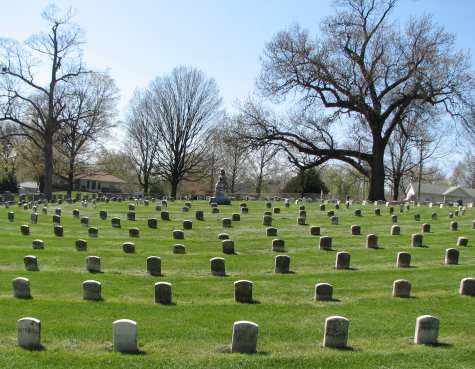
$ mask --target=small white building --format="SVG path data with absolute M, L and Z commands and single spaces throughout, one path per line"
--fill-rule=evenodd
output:
M 417 200 L 423 202 L 443 203 L 460 201 L 465 204 L 475 202 L 475 189 L 473 189 L 457 186 L 447 186 L 428 183 L 421 183 L 420 195 L 418 199 L 418 183 L 411 183 L 406 194 L 405 201 Z
M 31 194 L 38 193 L 39 191 L 39 187 L 37 182 L 29 181 L 25 181 L 27 182 L 22 182 L 20 183 L 18 188 L 19 192 L 20 195 L 25 194 Z

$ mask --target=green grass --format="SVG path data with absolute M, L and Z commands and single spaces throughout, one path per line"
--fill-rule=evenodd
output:
M 0 368 L 369 368 L 475 368 L 475 298 L 458 295 L 460 279 L 475 275 L 475 230 L 470 229 L 475 209 L 467 209 L 464 216 L 456 217 L 460 231 L 450 232 L 448 214 L 453 208 L 415 208 L 401 214 L 397 206 L 401 236 L 389 236 L 391 222 L 387 207 L 381 206 L 382 216 L 373 215 L 373 205 L 357 205 L 336 211 L 341 223 L 335 226 L 316 204 L 306 204 L 308 224 L 322 226 L 322 234 L 332 236 L 334 251 L 319 251 L 318 237 L 309 235 L 309 226 L 297 226 L 298 207 L 292 204 L 288 210 L 280 202 L 281 214 L 274 215 L 273 225 L 278 228 L 278 237 L 285 240 L 287 253 L 291 258 L 291 274 L 281 275 L 273 273 L 275 252 L 271 250 L 272 237 L 266 237 L 261 218 L 265 208 L 265 202 L 248 202 L 250 212 L 226 231 L 234 241 L 238 255 L 225 255 L 227 277 L 212 277 L 209 271 L 209 258 L 223 255 L 217 235 L 222 232 L 221 219 L 239 210 L 239 202 L 221 208 L 221 213 L 216 216 L 205 202 L 194 202 L 189 214 L 181 212 L 183 202 L 168 203 L 172 221 L 162 222 L 154 204 L 137 206 L 137 222 L 126 221 L 127 202 L 98 204 L 96 209 L 62 204 L 64 237 L 53 237 L 52 213 L 57 205 L 49 204 L 49 215 L 43 215 L 39 204 L 39 223 L 31 226 L 31 236 L 20 235 L 20 224 L 29 224 L 30 212 L 13 205 L 9 210 L 15 211 L 15 222 L 7 222 L 7 209 L 0 208 Z M 141 355 L 128 355 L 111 352 L 112 322 L 122 317 L 137 321 Z M 259 324 L 258 353 L 254 355 L 229 354 L 233 321 L 250 320 Z M 350 319 L 349 350 L 321 348 L 324 320 L 331 315 L 342 315 Z M 16 346 L 16 319 L 30 315 L 41 320 L 43 351 L 26 351 Z M 416 316 L 430 314 L 441 318 L 440 347 L 412 345 Z M 233 298 L 233 282 L 239 279 L 248 279 L 254 282 L 253 292 L 258 304 L 237 304 Z M 193 230 L 185 232 L 186 255 L 172 255 L 172 229 L 181 229 L 183 219 L 193 219 Z M 172 282 L 174 306 L 162 306 L 154 303 L 153 284 L 158 281 Z M 83 301 L 81 282 L 88 278 L 102 282 L 104 302 Z M 447 267 L 443 263 L 445 249 L 456 245 L 457 236 L 470 238 L 469 247 L 461 248 L 460 265 Z M 19 300 L 12 297 L 11 279 L 20 276 L 30 278 L 33 300 Z M 399 277 L 411 280 L 414 299 L 391 298 L 392 282 Z M 333 283 L 335 302 L 313 302 L 314 285 L 320 282 Z M 410 248 L 410 237 L 425 222 L 432 224 L 432 233 L 423 235 L 426 248 Z M 98 239 L 87 238 L 87 230 L 71 213 L 75 207 L 90 218 L 90 225 L 99 227 Z M 151 255 L 161 256 L 163 277 L 152 277 L 145 272 L 145 259 Z M 335 251 L 350 251 L 353 270 L 334 271 Z M 86 255 L 101 255 L 104 274 L 90 274 L 84 268 Z M 129 227 L 140 227 L 141 237 L 132 240 L 136 245 L 136 254 L 124 254 L 121 248 L 122 242 L 129 241 L 128 232 Z M 411 252 L 413 268 L 395 269 L 396 253 L 403 250 Z M 37 255 L 40 272 L 24 271 L 23 257 L 29 254 Z M 381 248 L 376 250 L 365 248 L 365 234 L 377 233 Z M 88 239 L 88 252 L 77 252 L 73 243 L 80 238 Z M 350 236 L 350 224 L 361 224 L 363 236 Z M 122 217 L 122 229 L 112 229 L 110 219 L 113 215 Z M 31 241 L 38 238 L 45 241 L 45 250 L 32 250 Z M 159 218 L 158 229 L 147 229 L 147 220 L 150 216 Z M 205 221 L 194 221 L 194 210 L 205 210 Z M 109 211 L 109 220 L 100 221 L 98 214 L 102 208 Z M 357 218 L 352 214 L 357 207 L 363 209 L 363 217 Z M 433 210 L 439 214 L 438 221 L 429 220 Z M 421 222 L 413 221 L 415 212 L 421 213 Z

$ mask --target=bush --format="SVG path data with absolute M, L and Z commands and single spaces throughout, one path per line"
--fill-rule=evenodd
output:
M 321 180 L 319 172 L 314 168 L 306 170 L 293 177 L 287 182 L 281 192 L 288 193 L 315 193 L 319 194 L 323 190 L 324 193 L 328 193 L 328 190 L 324 182 Z

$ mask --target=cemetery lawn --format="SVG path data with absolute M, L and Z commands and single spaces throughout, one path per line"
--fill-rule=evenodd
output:
M 319 204 L 306 204 L 308 226 L 297 226 L 298 205 L 292 204 L 286 209 L 281 201 L 272 204 L 281 208 L 281 213 L 273 215 L 273 226 L 278 227 L 278 237 L 285 240 L 286 254 L 291 256 L 291 274 L 274 274 L 274 258 L 278 253 L 271 251 L 272 237 L 267 237 L 262 221 L 265 202 L 248 202 L 249 211 L 229 229 L 222 230 L 221 219 L 239 211 L 239 202 L 220 207 L 220 214 L 211 214 L 211 209 L 205 201 L 195 201 L 188 213 L 182 212 L 183 200 L 168 204 L 172 221 L 162 221 L 154 203 L 137 205 L 135 222 L 125 220 L 128 202 L 99 203 L 84 209 L 80 204 L 49 205 L 48 215 L 41 214 L 42 205 L 38 206 L 39 224 L 29 224 L 31 211 L 15 206 L 0 209 L 0 368 L 277 368 L 356 368 L 421 368 L 434 369 L 475 368 L 475 298 L 458 295 L 460 279 L 475 276 L 475 232 L 472 228 L 475 209 L 467 208 L 465 215 L 453 218 L 459 222 L 459 231 L 450 231 L 448 213 L 456 208 L 413 208 L 402 213 L 395 207 L 401 229 L 401 236 L 389 236 L 391 220 L 387 206 L 381 205 L 381 217 L 373 214 L 374 205 L 354 205 L 336 210 L 340 225 L 331 225 L 326 211 L 319 211 Z M 135 320 L 138 326 L 138 341 L 141 353 L 136 356 L 112 352 L 112 321 L 123 318 Z M 258 351 L 255 355 L 229 354 L 233 321 L 249 320 L 259 324 Z M 349 350 L 321 348 L 325 317 L 339 315 L 350 319 Z M 16 346 L 16 320 L 27 316 L 41 319 L 43 351 L 27 351 Z M 421 346 L 412 344 L 416 317 L 427 314 L 440 318 L 439 346 Z M 253 282 L 254 305 L 234 303 L 233 281 L 247 279 Z M 173 283 L 173 306 L 154 304 L 154 285 L 159 280 Z M 104 300 L 100 302 L 82 301 L 82 282 L 89 279 L 101 281 Z M 20 276 L 30 278 L 32 300 L 22 300 L 13 298 L 11 280 Z M 469 247 L 460 247 L 460 265 L 444 266 L 445 248 L 455 247 L 458 236 L 469 237 Z M 333 284 L 335 302 L 313 302 L 314 286 L 322 281 Z M 412 284 L 412 299 L 391 298 L 393 280 L 408 279 Z M 322 234 L 333 237 L 333 251 L 318 250 L 319 236 L 310 236 L 309 225 L 321 225 Z M 145 267 L 146 257 L 156 255 L 162 258 L 162 277 L 148 276 Z M 209 259 L 216 256 L 225 257 L 227 277 L 210 276 Z M 76 208 L 90 219 L 90 225 L 99 227 L 99 238 L 89 238 L 85 227 L 71 213 Z M 335 253 L 343 250 L 351 253 L 352 270 L 334 270 Z M 410 247 L 410 234 L 420 232 L 421 223 L 431 223 L 431 233 L 424 234 L 424 248 Z M 224 231 L 235 241 L 236 255 L 223 255 L 217 234 Z M 101 256 L 103 273 L 91 274 L 84 269 L 86 255 Z M 414 267 L 402 270 L 394 267 L 398 251 L 410 251 Z M 53 236 L 52 215 L 56 207 L 61 207 L 64 237 Z M 185 240 L 172 240 L 172 229 L 181 229 L 183 219 L 193 219 L 193 230 L 185 231 Z M 25 271 L 22 258 L 27 255 L 38 256 L 39 272 Z M 366 236 L 369 232 L 379 236 L 380 249 L 366 249 Z M 136 254 L 125 254 L 120 246 L 128 240 L 136 243 Z M 171 247 L 176 243 L 184 243 L 188 252 L 184 255 L 174 255 Z M 81 238 L 88 241 L 88 252 L 75 251 L 75 241 Z M 362 236 L 350 236 L 350 224 L 361 224 Z M 112 229 L 110 219 L 116 215 L 122 219 L 122 229 Z M 31 244 L 35 238 L 45 241 L 44 250 L 33 250 Z M 129 227 L 140 227 L 140 238 L 129 239 Z M 31 236 L 22 236 L 19 229 L 22 224 L 31 225 Z M 147 228 L 147 218 L 158 217 L 158 229 Z M 205 221 L 195 221 L 195 210 L 205 210 Z M 108 210 L 108 220 L 99 220 L 99 210 Z M 8 210 L 15 211 L 15 222 L 7 222 Z M 352 215 L 357 208 L 362 209 L 363 217 Z M 438 220 L 431 220 L 431 212 L 438 212 Z M 416 213 L 421 213 L 421 222 L 413 221 Z M 327 210 L 334 210 L 334 205 L 327 205 Z

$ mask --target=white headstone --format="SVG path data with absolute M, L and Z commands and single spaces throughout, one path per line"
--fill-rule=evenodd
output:
M 127 319 L 121 319 L 113 322 L 113 347 L 114 351 L 118 352 L 127 353 L 135 353 L 138 351 L 137 346 L 137 324 L 135 321 Z

